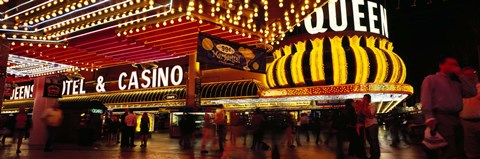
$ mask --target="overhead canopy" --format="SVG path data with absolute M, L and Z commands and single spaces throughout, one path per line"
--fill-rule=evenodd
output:
M 123 91 L 119 91 L 104 93 L 97 93 L 78 95 L 70 96 L 66 96 L 58 100 L 62 103 L 81 103 L 93 101 L 98 101 L 106 105 L 123 104 L 163 103 L 173 101 L 179 101 L 183 102 L 186 98 L 186 86 L 178 86 L 176 87 L 169 87 L 146 89 Z M 264 89 L 258 82 L 251 80 L 241 80 L 243 81 L 222 82 L 202 84 L 201 91 L 202 99 L 234 98 L 259 98 L 259 89 Z M 17 108 L 20 106 L 33 107 L 33 99 L 26 99 L 24 100 L 7 101 L 3 103 L 4 109 L 10 109 Z

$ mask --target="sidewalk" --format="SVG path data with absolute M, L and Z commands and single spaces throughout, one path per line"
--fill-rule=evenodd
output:
M 194 149 L 186 150 L 181 149 L 178 143 L 178 139 L 172 139 L 165 133 L 153 134 L 152 139 L 150 139 L 147 148 L 140 148 L 139 140 L 135 143 L 139 146 L 132 148 L 121 148 L 115 144 L 108 145 L 108 144 L 99 142 L 93 146 L 89 147 L 82 147 L 72 144 L 55 144 L 53 152 L 43 152 L 43 146 L 30 146 L 27 144 L 23 145 L 21 149 L 22 152 L 18 157 L 15 153 L 16 145 L 11 145 L 11 140 L 7 140 L 7 145 L 0 148 L 0 158 L 7 159 L 21 158 L 38 159 L 118 159 L 122 158 L 135 159 L 151 159 L 155 158 L 168 159 L 224 158 L 229 159 L 256 159 L 271 158 L 271 151 L 253 151 L 249 149 L 251 139 L 249 135 L 247 146 L 242 145 L 243 140 L 237 140 L 237 145 L 233 146 L 227 140 L 227 146 L 223 153 L 215 152 L 216 148 L 209 149 L 209 153 L 204 155 L 200 154 L 200 139 L 196 140 Z M 290 159 L 335 159 L 335 141 L 333 138 L 329 145 L 317 145 L 313 142 L 308 143 L 303 142 L 301 147 L 291 149 L 284 146 L 280 148 L 281 158 Z M 379 136 L 382 142 L 381 149 L 382 155 L 381 159 L 420 159 L 425 158 L 423 153 L 418 146 L 414 145 L 410 146 L 401 144 L 400 148 L 393 148 L 389 146 L 389 142 L 384 137 L 382 130 Z

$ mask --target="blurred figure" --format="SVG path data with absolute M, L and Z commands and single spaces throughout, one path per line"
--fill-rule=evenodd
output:
M 140 127 L 141 143 L 141 147 L 145 147 L 147 146 L 147 142 L 149 135 L 150 121 L 147 113 L 145 111 L 142 115 L 141 121 L 140 123 Z
M 110 128 L 113 124 L 112 115 L 108 112 L 106 112 L 105 115 L 104 123 L 102 129 L 104 137 L 104 140 L 109 144 L 110 144 L 112 140 L 111 135 L 112 135 L 110 129 Z
M 480 153 L 479 149 L 480 145 L 480 94 L 477 94 L 475 97 L 463 99 L 464 106 L 462 111 L 460 113 L 461 121 L 463 126 L 465 142 L 464 145 L 466 156 L 470 159 L 480 159 Z M 474 68 L 464 68 L 463 73 L 471 82 L 476 84 L 477 93 L 480 90 L 480 85 L 477 72 Z
M 291 114 L 287 112 L 286 117 L 286 122 L 287 126 L 285 132 L 286 143 L 289 148 L 295 148 L 294 143 L 294 138 L 293 138 L 295 126 L 295 122 L 292 115 Z
M 93 132 L 91 128 L 91 116 L 88 111 L 87 113 L 83 113 L 80 122 L 80 123 L 79 141 L 79 145 L 84 146 L 91 146 L 93 143 Z
M 352 136 L 351 142 L 349 146 L 349 155 L 354 156 L 360 159 L 367 159 L 365 145 L 365 115 L 362 113 L 363 107 L 362 101 L 357 101 L 353 103 L 352 104 L 355 109 L 356 117 L 356 122 L 355 131 L 354 133 L 350 133 Z
M 463 144 L 463 130 L 459 116 L 460 111 L 463 109 L 463 103 L 462 98 L 469 98 L 477 95 L 477 91 L 474 84 L 463 74 L 456 59 L 450 57 L 446 57 L 441 60 L 439 64 L 439 72 L 434 75 L 430 75 L 425 78 L 422 84 L 421 93 L 422 112 L 424 113 L 426 120 L 426 125 L 433 131 L 439 132 L 449 144 L 446 147 L 440 150 L 440 154 L 441 158 L 450 158 L 461 157 L 464 155 Z
M 272 145 L 272 151 L 271 153 L 272 159 L 280 159 L 279 147 L 278 146 L 280 141 L 282 141 L 282 136 L 285 132 L 285 131 L 288 126 L 287 119 L 288 121 L 287 115 L 281 112 L 274 112 L 272 115 L 272 119 L 265 125 L 268 125 L 270 129 Z
M 251 149 L 253 150 L 257 150 L 257 149 L 263 142 L 264 132 L 263 125 L 265 121 L 264 114 L 259 110 L 261 109 L 257 108 L 252 116 L 252 129 L 253 139 Z
M 241 118 L 241 114 L 238 112 L 231 112 L 230 114 L 231 138 L 231 142 L 235 147 L 237 139 L 237 138 L 241 136 L 243 133 L 243 129 Z
M 137 125 L 137 119 L 134 113 L 133 114 L 133 110 L 130 110 L 128 115 L 125 118 L 125 123 L 127 131 L 126 140 L 126 144 L 128 144 L 127 146 L 131 147 L 135 147 L 136 145 L 134 144 L 135 136 L 135 129 Z
M 5 141 L 7 137 L 14 137 L 15 131 L 14 133 L 15 127 L 15 117 L 13 116 L 8 116 L 6 117 L 5 118 L 5 127 L 4 125 L 2 132 L 3 130 L 2 144 L 3 145 L 5 145 Z
M 224 151 L 224 146 L 226 139 L 227 130 L 226 129 L 226 123 L 227 123 L 226 119 L 225 110 L 222 108 L 220 108 L 216 110 L 214 121 L 215 121 L 217 134 L 218 138 L 219 151 Z
M 362 101 L 363 107 L 362 113 L 364 114 L 365 118 L 365 127 L 367 139 L 368 143 L 369 141 L 370 149 L 370 159 L 379 159 L 380 157 L 380 145 L 378 135 L 378 126 L 376 114 L 377 110 L 376 111 L 376 106 L 372 103 L 371 102 L 371 97 L 369 94 L 365 94 Z
M 390 112 L 390 115 L 387 121 L 389 123 L 390 127 L 391 128 L 389 128 L 392 140 L 392 143 L 389 145 L 393 147 L 398 147 L 398 146 L 400 142 L 400 137 L 399 135 L 403 120 L 402 119 L 399 112 L 400 111 L 398 107 L 394 107 Z
M 109 141 L 114 141 L 115 144 L 115 141 L 118 145 L 119 141 L 119 133 L 121 125 L 121 124 L 118 117 L 114 116 L 110 117 L 112 118 L 112 122 L 110 126 L 109 127 L 110 136 L 108 137 L 110 137 Z
M 337 128 L 338 129 L 337 140 L 337 159 L 341 159 L 345 158 L 344 152 L 343 149 L 344 142 L 348 139 L 350 146 L 348 151 L 353 157 L 354 148 L 351 146 L 355 144 L 354 138 L 355 128 L 355 127 L 357 123 L 357 118 L 356 114 L 355 109 L 353 106 L 353 102 L 355 102 L 351 99 L 347 99 L 345 102 L 345 108 L 340 111 L 338 118 L 342 119 Z
M 305 135 L 307 143 L 308 142 L 310 141 L 309 128 L 310 120 L 307 114 L 306 113 L 302 113 L 299 119 L 300 126 L 299 131 L 295 132 L 298 133 L 297 138 L 297 145 L 300 146 L 301 146 L 301 135 Z
M 123 147 L 127 147 L 129 146 L 128 139 L 128 130 L 126 124 L 126 120 L 125 120 L 128 114 L 129 114 L 129 110 L 125 108 L 124 113 L 121 117 L 121 123 L 120 127 L 121 131 L 121 142 L 120 146 Z
M 184 112 L 184 113 L 179 122 L 180 130 L 181 133 L 180 146 L 181 144 L 182 148 L 187 149 L 192 147 L 192 144 L 191 139 L 195 130 L 195 121 L 193 115 L 192 115 L 188 112 Z
M 57 103 L 46 109 L 43 114 L 41 118 L 46 124 L 47 126 L 47 138 L 46 143 L 44 149 L 45 152 L 51 152 L 52 150 L 52 148 L 51 148 L 55 138 L 58 127 L 62 124 L 63 114 L 61 110 L 59 109 L 60 107 L 59 103 Z
M 210 141 L 212 146 L 215 142 L 215 126 L 212 119 L 214 118 L 208 113 L 212 110 L 208 109 L 205 111 L 204 120 L 202 131 L 201 151 L 202 154 L 208 153 L 207 149 L 206 151 L 206 146 L 208 143 Z
M 311 128 L 313 132 L 313 134 L 315 137 L 315 141 L 316 145 L 317 145 L 322 142 L 321 135 L 320 137 L 321 131 L 321 126 L 322 128 L 320 114 L 318 113 L 314 113 L 314 114 L 311 124 Z
M 20 149 L 22 142 L 23 139 L 30 127 L 30 123 L 26 112 L 24 107 L 22 105 L 19 109 L 19 113 L 16 115 L 15 119 L 15 137 L 17 140 L 17 148 L 16 152 L 17 154 L 21 153 Z

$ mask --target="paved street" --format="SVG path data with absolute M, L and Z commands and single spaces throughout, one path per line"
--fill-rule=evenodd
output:
M 52 152 L 45 153 L 42 146 L 32 146 L 24 145 L 21 149 L 22 152 L 18 157 L 15 153 L 15 146 L 11 145 L 11 140 L 7 140 L 7 145 L 0 148 L 0 158 L 8 159 L 19 158 L 44 159 L 87 159 L 91 158 L 98 159 L 114 159 L 118 158 L 141 159 L 149 159 L 153 158 L 172 159 L 217 158 L 236 159 L 256 159 L 271 158 L 271 151 L 251 151 L 248 146 L 242 146 L 242 140 L 238 141 L 237 146 L 228 145 L 223 153 L 211 151 L 207 155 L 202 155 L 199 150 L 200 142 L 200 138 L 196 141 L 194 149 L 188 150 L 182 150 L 178 144 L 178 139 L 172 139 L 168 137 L 168 133 L 154 134 L 152 138 L 149 142 L 147 148 L 141 148 L 138 146 L 134 148 L 121 148 L 117 145 L 112 144 L 110 145 L 100 142 L 91 147 L 82 147 L 72 144 L 58 144 L 54 146 L 55 150 Z M 329 145 L 322 144 L 317 146 L 314 142 L 306 143 L 302 143 L 303 145 L 294 149 L 291 149 L 284 146 L 280 150 L 281 158 L 290 159 L 308 159 L 312 158 L 319 159 L 335 159 L 335 140 L 331 140 Z M 381 132 L 380 136 L 382 141 L 382 159 L 424 159 L 424 155 L 417 145 L 410 146 L 406 145 L 402 145 L 398 148 L 393 148 L 389 146 L 389 142 Z M 138 139 L 137 145 L 141 145 Z M 227 140 L 227 145 L 230 143 Z

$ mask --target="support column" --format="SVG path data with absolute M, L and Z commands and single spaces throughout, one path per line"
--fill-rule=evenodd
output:
M 0 96 L 2 99 L 0 102 L 0 112 L 1 112 L 3 104 L 4 93 L 5 89 L 6 71 L 9 53 L 9 49 L 10 49 L 8 40 L 1 38 L 0 39 L 0 89 Z
M 42 76 L 40 77 L 35 78 L 34 83 L 34 88 L 33 93 L 34 103 L 32 121 L 33 122 L 29 140 L 29 144 L 32 145 L 41 145 L 45 144 L 46 138 L 46 126 L 45 122 L 42 121 L 41 117 L 43 114 L 44 110 L 53 105 L 59 102 L 57 98 L 51 98 L 43 97 L 45 81 L 46 77 Z
M 195 89 L 202 89 L 197 86 L 201 83 L 200 74 L 200 65 L 197 61 L 196 57 L 196 53 L 189 55 L 188 74 L 188 78 L 186 86 L 187 88 L 186 107 L 192 107 L 199 106 L 200 104 L 200 97 L 197 97 L 200 95 L 199 90 L 195 91 L 197 90 Z M 197 100 L 197 105 L 196 103 Z

